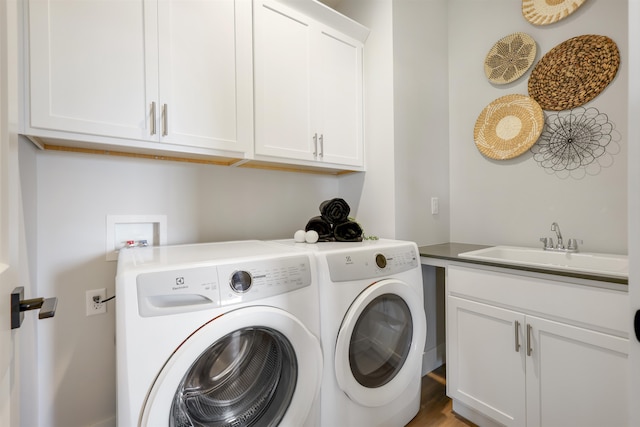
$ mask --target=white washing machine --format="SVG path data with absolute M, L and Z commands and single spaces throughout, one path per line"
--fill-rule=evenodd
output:
M 384 427 L 405 426 L 419 411 L 420 403 L 422 359 L 427 330 L 423 298 L 422 273 L 417 246 L 411 242 L 387 240 L 353 243 L 336 243 L 298 244 L 291 241 L 278 241 L 283 244 L 310 250 L 317 256 L 321 317 L 321 339 L 323 348 L 324 370 L 321 391 L 321 425 L 325 427 L 350 426 Z
M 138 426 L 317 426 L 319 417 L 319 394 L 322 372 L 322 357 L 319 339 L 318 291 L 315 260 L 307 253 L 267 242 L 256 240 L 205 244 L 125 249 L 119 255 L 116 281 L 117 385 L 117 417 L 119 427 Z

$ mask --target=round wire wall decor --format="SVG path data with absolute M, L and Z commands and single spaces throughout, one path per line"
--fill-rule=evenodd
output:
M 550 173 L 555 173 L 563 178 L 570 176 L 577 178 L 582 178 L 587 174 L 594 175 L 600 171 L 601 167 L 607 167 L 613 163 L 612 154 L 617 154 L 614 149 L 608 150 L 614 134 L 614 124 L 610 122 L 607 115 L 592 107 L 588 108 L 580 107 L 568 111 L 564 111 L 551 114 L 545 118 L 545 126 L 537 143 L 530 148 L 535 160 Z

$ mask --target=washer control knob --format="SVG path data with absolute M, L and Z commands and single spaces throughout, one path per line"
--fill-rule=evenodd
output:
M 236 271 L 231 275 L 229 283 L 232 290 L 239 293 L 243 293 L 249 290 L 252 285 L 252 277 L 249 272 L 240 270 L 241 271 Z
M 382 254 L 377 254 L 375 258 L 376 264 L 378 267 L 382 269 L 386 267 L 387 265 L 387 261 L 386 257 Z

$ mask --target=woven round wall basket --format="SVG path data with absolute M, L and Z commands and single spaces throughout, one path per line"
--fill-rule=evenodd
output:
M 522 13 L 525 19 L 531 23 L 539 26 L 551 24 L 561 20 L 565 18 L 577 10 L 586 0 L 522 0 Z
M 527 151 L 538 139 L 543 131 L 544 123 L 544 115 L 542 109 L 535 100 L 525 95 L 511 94 L 496 99 L 483 109 L 476 122 L 474 129 L 474 141 L 479 151 L 485 156 L 492 159 L 504 160 L 516 157 Z
M 484 64 L 485 73 L 490 82 L 497 84 L 504 84 L 512 82 L 521 77 L 532 65 L 536 55 L 536 42 L 527 34 L 519 32 L 508 35 L 496 42 L 487 55 Z
M 568 40 L 556 46 L 543 56 L 534 68 L 529 78 L 528 85 L 529 95 L 537 101 L 544 110 L 552 110 L 556 111 L 567 110 L 583 105 L 594 98 L 603 91 L 616 76 L 620 62 L 620 55 L 616 43 L 608 37 L 599 35 L 582 35 Z

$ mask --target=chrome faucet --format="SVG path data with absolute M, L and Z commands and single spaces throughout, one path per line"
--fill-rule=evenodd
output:
M 563 237 L 562 236 L 559 226 L 557 222 L 553 222 L 551 226 L 551 231 L 555 231 L 557 238 L 557 244 L 556 249 L 564 249 Z
M 551 226 L 551 231 L 556 232 L 557 243 L 555 246 L 552 237 L 543 237 L 539 239 L 543 244 L 543 249 L 547 251 L 564 252 L 573 253 L 578 252 L 578 241 L 581 245 L 583 242 L 579 239 L 575 239 L 571 238 L 568 242 L 568 245 L 565 249 L 563 238 L 561 233 L 560 228 L 557 222 L 553 222 Z

